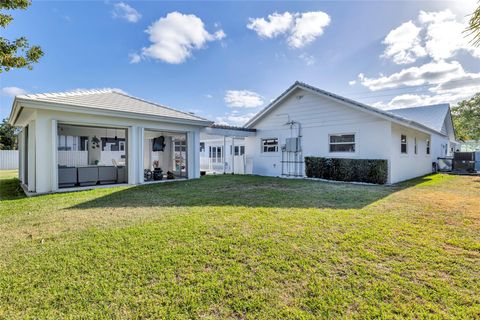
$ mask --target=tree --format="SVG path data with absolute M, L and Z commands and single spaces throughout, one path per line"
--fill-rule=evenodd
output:
M 467 36 L 472 36 L 472 38 L 471 43 L 475 46 L 479 46 L 480 44 L 480 4 L 475 11 L 472 14 L 470 18 L 468 27 L 465 31 L 467 34 Z
M 14 126 L 10 125 L 7 120 L 8 119 L 3 119 L 2 123 L 0 125 L 0 150 L 15 150 L 17 147 L 16 131 Z
M 460 102 L 452 108 L 452 112 L 453 120 L 456 132 L 457 138 L 463 141 L 470 140 L 480 140 L 480 92 L 471 98 Z
M 32 64 L 37 63 L 44 54 L 42 50 L 39 46 L 30 46 L 28 41 L 24 36 L 11 41 L 3 37 L 0 37 L 0 74 L 4 71 L 8 71 L 12 68 L 25 68 L 32 69 Z M 31 0 L 0 0 L 0 10 L 26 9 L 31 4 Z M 12 22 L 13 16 L 0 11 L 0 28 L 5 29 L 8 24 Z

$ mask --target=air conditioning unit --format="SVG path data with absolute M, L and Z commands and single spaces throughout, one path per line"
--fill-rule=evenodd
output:
M 300 150 L 300 138 L 298 137 L 294 138 L 287 138 L 286 141 L 286 146 L 285 151 L 290 152 L 299 152 Z
M 455 152 L 454 155 L 453 165 L 453 169 L 457 172 L 466 172 L 471 173 L 475 172 L 475 153 L 473 152 Z
M 475 152 L 475 170 L 478 172 L 476 173 L 480 173 L 480 151 L 476 151 L 478 152 Z

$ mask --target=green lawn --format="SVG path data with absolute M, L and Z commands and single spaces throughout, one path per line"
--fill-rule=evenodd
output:
M 19 193 L 12 172 L 0 172 L 0 318 L 137 318 L 205 319 L 413 318 L 448 318 L 471 319 L 480 317 L 480 177 L 434 175 L 395 186 L 365 186 L 246 176 L 207 176 L 198 180 L 136 187 L 121 187 L 26 198 Z

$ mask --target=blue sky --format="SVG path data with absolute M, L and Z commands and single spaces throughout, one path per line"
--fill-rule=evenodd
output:
M 393 108 L 442 102 L 454 103 L 480 90 L 480 49 L 472 48 L 461 34 L 469 13 L 474 7 L 476 1 L 403 1 L 261 2 L 231 2 L 99 1 L 36 1 L 25 11 L 13 11 L 14 20 L 1 35 L 11 39 L 25 34 L 32 44 L 40 44 L 46 54 L 32 70 L 13 70 L 0 74 L 0 117 L 8 117 L 14 94 L 65 91 L 98 88 L 118 88 L 132 95 L 195 113 L 215 121 L 239 125 L 264 106 L 297 80 L 382 108 Z

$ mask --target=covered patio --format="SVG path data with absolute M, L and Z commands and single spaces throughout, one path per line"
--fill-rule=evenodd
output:
M 59 123 L 57 129 L 58 188 L 65 188 L 112 184 L 127 183 L 127 149 L 126 128 L 76 125 Z
M 240 174 L 251 174 L 252 168 L 251 159 L 247 156 L 245 148 L 245 137 L 251 136 L 255 136 L 255 129 L 248 129 L 240 127 L 214 124 L 202 130 L 200 136 L 200 170 L 208 174 L 223 174 L 227 173 Z
M 200 130 L 212 122 L 190 113 L 180 111 L 118 92 L 109 89 L 16 96 L 9 122 L 19 128 L 19 177 L 22 186 L 28 195 L 35 195 L 60 191 L 102 187 L 110 185 L 127 184 L 132 185 L 155 182 L 158 180 L 191 179 L 200 177 L 200 161 L 199 156 Z
M 144 177 L 145 182 L 159 181 L 165 179 L 169 179 L 188 178 L 188 167 L 187 160 L 188 156 L 187 145 L 187 132 L 170 132 L 158 130 L 146 129 L 144 132 L 144 151 L 143 155 Z

